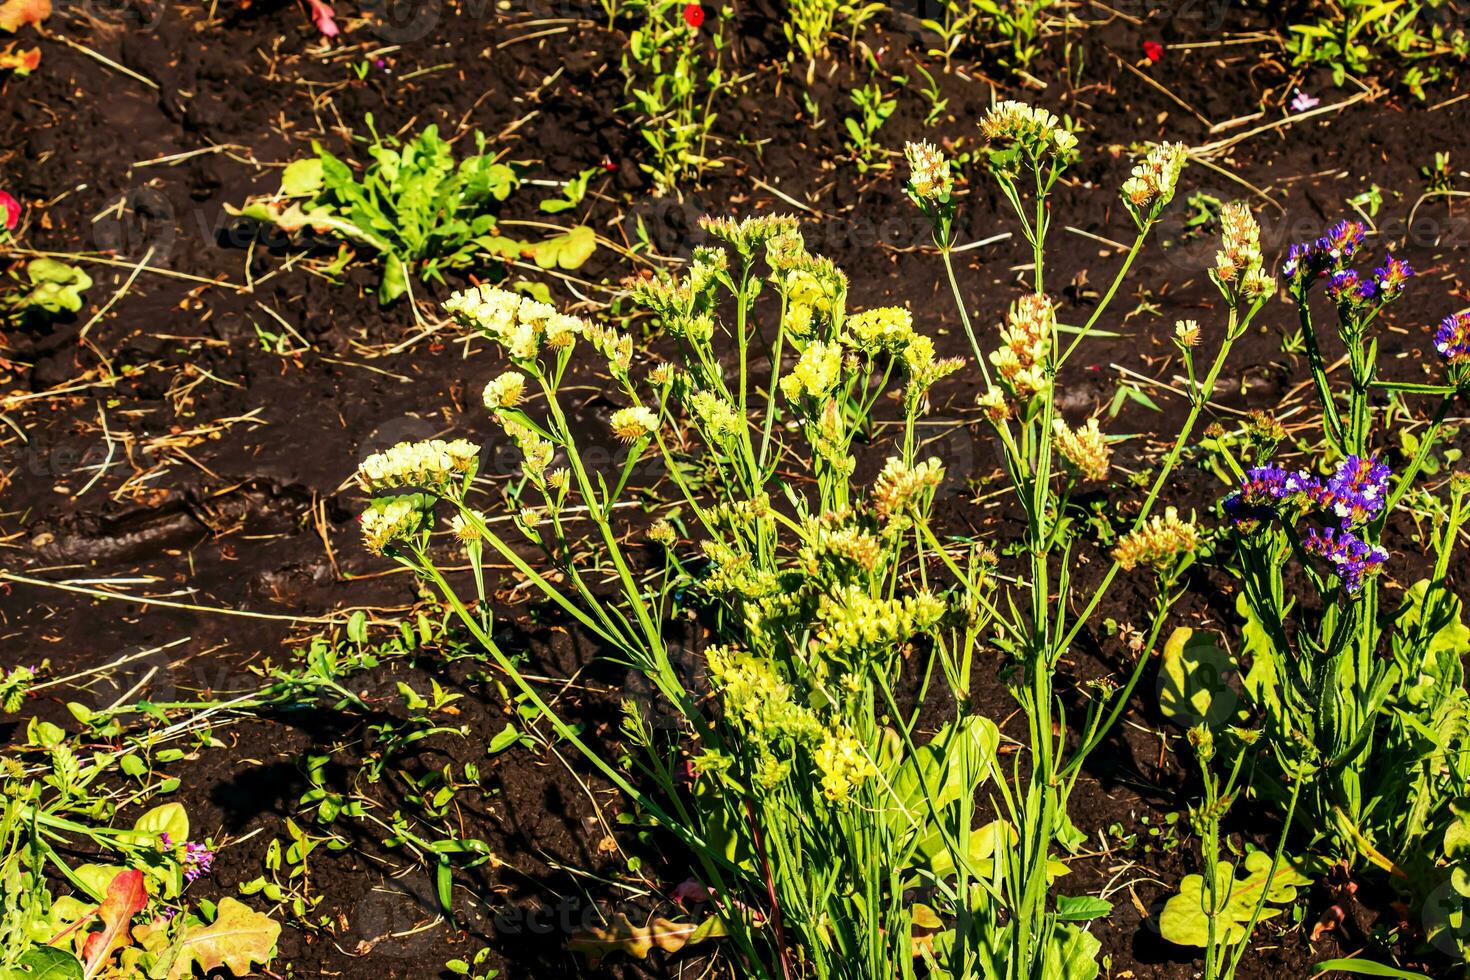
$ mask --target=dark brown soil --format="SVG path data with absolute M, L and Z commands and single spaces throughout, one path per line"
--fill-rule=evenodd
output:
M 60 4 L 36 75 L 4 81 L 0 184 L 28 204 L 27 247 L 107 256 L 78 317 L 9 332 L 0 351 L 4 569 L 51 583 L 123 579 L 117 590 L 203 607 L 193 611 L 8 581 L 0 598 L 1 666 L 47 659 L 58 676 L 188 636 L 149 690 L 231 692 L 259 684 L 249 667 L 281 662 L 328 618 L 359 607 L 389 618 L 421 601 L 412 581 L 361 550 L 355 524 L 361 494 L 345 483 L 363 454 L 400 440 L 442 433 L 493 439 L 474 402 L 499 360 L 442 332 L 391 351 L 420 332 L 407 305 L 378 308 L 373 271 L 356 266 L 343 286 L 287 265 L 294 250 L 236 227 L 222 209 L 275 186 L 280 168 L 319 139 L 344 157 L 364 157 L 343 135 L 371 111 L 381 132 L 479 129 L 512 159 L 538 160 L 537 176 L 561 180 L 607 162 L 576 218 L 629 246 L 641 218 L 662 255 L 688 255 L 699 214 L 799 209 L 810 243 L 847 271 L 854 305 L 908 304 L 951 353 L 969 353 L 924 223 L 902 194 L 900 169 L 860 176 L 843 146 L 840 121 L 867 75 L 860 52 L 843 43 L 811 81 L 785 64 L 779 16 L 763 3 L 738 4 L 732 32 L 744 89 L 719 110 L 721 168 L 681 200 L 654 198 L 639 171 L 644 141 L 621 113 L 623 30 L 539 7 L 507 13 L 484 1 L 422 3 L 390 26 L 341 17 L 350 32 L 326 49 L 296 2 Z M 1386 359 L 1404 378 L 1420 378 L 1434 322 L 1466 302 L 1460 271 L 1470 242 L 1466 215 L 1438 200 L 1415 207 L 1435 150 L 1466 158 L 1470 104 L 1448 83 L 1420 102 L 1394 90 L 1335 90 L 1326 76 L 1293 74 L 1264 15 L 1230 5 L 1149 5 L 1135 17 L 1082 3 L 1082 25 L 1052 39 L 1031 74 L 1052 84 L 1032 91 L 996 64 L 996 51 L 961 51 L 949 73 L 931 64 L 949 108 L 926 128 L 927 102 L 911 84 L 879 138 L 890 149 L 920 137 L 975 151 L 977 118 L 994 98 L 1027 98 L 1072 115 L 1083 128 L 1084 157 L 1057 201 L 1049 288 L 1066 299 L 1063 318 L 1083 319 L 1116 269 L 1132 227 L 1116 196 L 1139 143 L 1167 138 L 1198 147 L 1239 137 L 1187 171 L 1173 213 L 1103 326 L 1119 336 L 1092 344 L 1066 380 L 1067 406 L 1079 416 L 1111 401 L 1125 370 L 1149 380 L 1159 413 L 1130 403 L 1111 428 L 1136 434 L 1119 452 L 1124 468 L 1148 468 L 1187 407 L 1166 388 L 1180 369 L 1169 335 L 1177 318 L 1199 319 L 1210 348 L 1223 312 L 1203 270 L 1213 261 L 1213 237 L 1186 227 L 1193 193 L 1258 206 L 1270 259 L 1349 211 L 1346 200 L 1376 184 L 1383 191 L 1376 246 L 1392 245 L 1422 273 L 1383 331 Z M 203 749 L 172 766 L 197 825 L 228 841 L 208 886 L 222 895 L 261 872 L 263 848 L 302 807 L 306 753 L 329 753 L 328 784 L 367 793 L 380 820 L 411 804 L 408 778 L 470 761 L 482 773 L 449 822 L 498 858 L 455 876 L 458 929 L 437 921 L 431 875 L 372 822 L 336 821 L 346 847 L 316 852 L 309 885 L 331 927 L 283 934 L 278 975 L 421 978 L 488 942 L 505 977 L 681 976 L 675 964 L 613 962 L 593 972 L 565 949 L 568 931 L 630 895 L 665 895 L 689 873 L 669 841 L 618 825 L 628 803 L 544 749 L 485 754 L 509 714 L 497 687 L 460 662 L 427 655 L 398 658 L 350 683 L 375 711 L 399 715 L 398 681 L 424 690 L 432 676 L 465 698 L 455 704 L 468 735 L 439 735 L 393 757 L 380 784 L 361 785 L 383 718 L 356 710 L 287 712 L 220 728 L 226 749 Z M 1073 863 L 1070 893 L 1109 892 L 1118 914 L 1096 925 L 1115 977 L 1192 977 L 1200 967 L 1187 951 L 1163 943 L 1145 920 L 1198 858 L 1182 816 L 1175 843 L 1148 835 L 1197 796 L 1173 731 L 1153 711 L 1149 675 L 1133 712 L 1101 752 L 1073 802 L 1074 820 L 1101 852 Z M 629 678 L 562 627 L 532 618 L 508 573 L 498 595 L 508 636 L 544 676 L 575 679 L 561 702 L 599 737 L 610 737 Z M 989 489 L 997 459 L 974 422 L 973 381 L 957 381 L 935 396 L 936 444 L 953 478 L 940 505 L 947 529 L 1003 538 L 1007 527 Z M 1295 317 L 1279 303 L 1239 345 L 1220 387 L 1219 412 L 1301 406 L 1305 362 L 1282 349 Z M 1326 898 L 1314 893 L 1305 924 L 1266 930 L 1242 977 L 1310 977 L 1313 962 L 1367 947 L 1364 929 L 1397 921 L 1384 894 L 1354 911 L 1343 931 L 1312 945 L 1305 936 Z M 1016 237 L 964 253 L 962 283 L 977 324 L 994 324 L 1022 286 L 1028 253 Z M 890 9 L 863 42 L 886 73 L 908 75 L 922 49 L 910 16 Z M 975 168 L 962 203 L 964 242 L 1016 229 L 1005 202 Z M 559 303 L 598 299 L 634 266 L 605 247 L 569 283 L 547 279 Z M 1230 622 L 1229 583 L 1201 577 L 1179 610 L 1195 626 Z M 1070 668 L 1077 681 L 1127 669 L 1126 651 L 1099 629 Z M 1186 466 L 1167 499 L 1207 515 L 1221 490 L 1209 472 Z M 60 720 L 62 701 L 126 692 L 141 675 L 124 673 L 83 692 L 48 690 L 36 710 Z M 1272 129 L 1297 86 L 1345 108 Z M 981 707 L 1018 734 L 1014 705 L 985 664 Z M 280 316 L 311 346 L 287 357 L 263 350 L 255 326 L 276 330 Z M 1120 586 L 1102 615 L 1142 623 L 1146 597 Z M 529 192 L 507 203 L 506 218 L 545 221 Z M 157 83 L 156 89 L 60 41 L 64 36 Z M 1276 830 L 1252 811 L 1237 830 L 1270 842 Z M 590 377 L 586 418 L 606 409 Z M 150 266 L 189 277 L 130 273 L 150 252 Z M 1145 39 L 1166 45 L 1157 65 L 1142 56 Z M 1135 498 L 1121 489 L 1107 504 L 1126 510 Z M 365 58 L 374 66 L 359 80 L 348 66 Z

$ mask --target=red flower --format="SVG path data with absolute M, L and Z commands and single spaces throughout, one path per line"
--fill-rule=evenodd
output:
M 1164 49 L 1160 43 L 1151 40 L 1143 41 L 1143 50 L 1148 59 L 1152 62 L 1157 63 L 1163 57 Z
M 22 213 L 22 206 L 13 196 L 6 192 L 0 190 L 0 208 L 4 213 L 4 226 L 7 231 L 13 231 L 19 223 Z
M 696 3 L 689 3 L 684 6 L 683 11 L 683 17 L 688 26 L 694 29 L 700 28 L 705 20 L 705 13 L 701 5 Z

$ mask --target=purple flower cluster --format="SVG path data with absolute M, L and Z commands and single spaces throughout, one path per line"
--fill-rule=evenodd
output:
M 1248 471 L 1239 491 L 1225 501 L 1226 512 L 1237 525 L 1270 518 L 1276 515 L 1280 505 L 1293 502 L 1319 507 L 1335 514 L 1344 529 L 1364 523 L 1379 514 L 1384 507 L 1390 468 L 1375 457 L 1348 456 L 1325 482 L 1306 473 L 1290 471 L 1274 465 L 1255 468 Z
M 1346 457 L 1325 485 L 1322 503 L 1331 508 L 1341 520 L 1343 529 L 1362 524 L 1375 517 L 1384 509 L 1391 469 L 1375 457 L 1353 456 Z
M 1282 269 L 1283 278 L 1303 292 L 1319 278 L 1327 277 L 1327 289 L 1334 302 L 1341 307 L 1366 305 L 1376 300 L 1385 303 L 1401 295 L 1408 280 L 1416 274 L 1408 263 L 1389 254 L 1383 265 L 1374 269 L 1372 278 L 1365 278 L 1355 270 L 1348 267 L 1348 263 L 1360 249 L 1367 230 L 1361 222 L 1345 219 L 1316 240 L 1292 245 Z
M 1324 235 L 1313 241 L 1292 245 L 1282 271 L 1284 278 L 1296 282 L 1311 281 L 1331 268 L 1341 268 L 1359 249 L 1366 233 L 1366 228 L 1362 223 L 1351 220 L 1344 220 L 1335 225 Z
M 1383 267 L 1374 268 L 1374 276 L 1378 291 L 1386 300 L 1396 297 L 1403 292 L 1408 280 L 1416 274 L 1413 269 L 1406 261 L 1395 258 L 1390 252 Z
M 1309 529 L 1302 546 L 1307 553 L 1328 561 L 1350 594 L 1358 591 L 1366 577 L 1379 570 L 1387 556 L 1383 550 L 1364 543 L 1351 529 L 1373 519 L 1384 511 L 1391 469 L 1376 458 L 1352 455 L 1343 460 L 1326 482 L 1306 473 L 1290 471 L 1274 465 L 1249 469 L 1240 489 L 1224 501 L 1224 511 L 1236 527 L 1247 531 L 1280 515 L 1283 507 L 1318 508 L 1338 518 L 1338 528 Z
M 1355 593 L 1360 590 L 1366 578 L 1379 571 L 1387 558 L 1387 553 L 1382 548 L 1369 545 L 1350 531 L 1328 527 L 1321 530 L 1310 528 L 1302 543 L 1303 550 L 1330 563 L 1347 592 Z
M 1367 304 L 1373 300 L 1377 293 L 1377 287 L 1374 281 L 1362 279 L 1355 269 L 1346 269 L 1334 272 L 1328 280 L 1327 291 L 1333 302 L 1340 306 Z
M 205 844 L 191 842 L 185 844 L 185 852 L 183 860 L 184 876 L 185 881 L 191 884 L 201 877 L 210 872 L 215 855 Z
M 1449 314 L 1441 323 L 1433 340 L 1436 350 L 1444 361 L 1452 367 L 1470 363 L 1470 313 Z

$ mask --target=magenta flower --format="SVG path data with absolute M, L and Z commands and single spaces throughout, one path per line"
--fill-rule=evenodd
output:
M 8 192 L 0 191 L 0 209 L 4 214 L 4 226 L 7 231 L 13 231 L 17 226 L 22 215 L 23 209 L 19 201 Z

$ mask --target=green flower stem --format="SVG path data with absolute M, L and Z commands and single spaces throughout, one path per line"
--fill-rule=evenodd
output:
M 677 795 L 671 797 L 678 812 L 677 818 L 670 814 L 626 779 L 624 775 L 584 742 L 577 731 L 556 713 L 470 612 L 444 577 L 421 551 L 413 554 L 418 563 L 400 558 L 405 566 L 431 580 L 473 636 L 492 657 L 503 672 L 548 721 L 559 736 L 579 751 L 604 777 L 635 801 L 694 852 L 718 894 L 731 894 L 723 869 L 738 875 L 740 870 L 728 861 L 717 847 L 712 846 L 693 830 L 694 820 Z M 751 963 L 759 962 L 752 944 L 744 929 L 733 927 L 739 916 L 726 917 L 734 937 Z M 689 716 L 693 722 L 697 716 Z
M 1104 296 L 1085 324 L 1077 333 L 1056 363 L 1058 369 L 1068 360 L 1078 346 L 1087 336 L 1108 308 L 1129 272 L 1144 244 L 1153 222 L 1147 222 L 1139 233 Z
M 1227 976 L 1233 978 L 1249 944 L 1248 940 L 1258 922 L 1263 911 L 1273 883 L 1283 858 L 1286 842 L 1292 826 L 1303 780 L 1299 778 L 1294 781 L 1284 825 L 1276 847 L 1266 881 L 1267 885 L 1261 892 L 1245 930 L 1246 939 L 1239 943 L 1231 959 L 1229 970 Z
M 1386 521 L 1387 515 L 1392 513 L 1400 500 L 1410 488 L 1438 440 L 1444 421 L 1456 396 L 1452 393 L 1445 396 L 1438 407 L 1427 432 L 1420 440 L 1418 450 L 1401 477 L 1396 483 L 1385 504 L 1382 521 Z
M 1152 485 L 1132 526 L 1132 531 L 1140 528 L 1148 517 L 1159 494 L 1175 468 L 1184 447 L 1192 436 L 1193 430 L 1203 409 L 1211 398 L 1220 373 L 1233 345 L 1247 330 L 1255 315 L 1255 309 L 1237 326 L 1237 311 L 1232 307 L 1227 328 L 1226 337 L 1204 381 L 1195 392 L 1189 414 Z M 1069 648 L 1098 607 L 1120 569 L 1118 562 L 1114 560 L 1082 613 L 1060 643 L 1059 648 L 1062 652 Z
M 1308 364 L 1313 377 L 1318 396 L 1324 410 L 1324 419 L 1329 440 L 1340 453 L 1343 449 L 1343 426 L 1331 388 L 1323 358 L 1312 322 L 1310 308 L 1304 296 L 1298 300 L 1302 336 L 1307 350 Z

